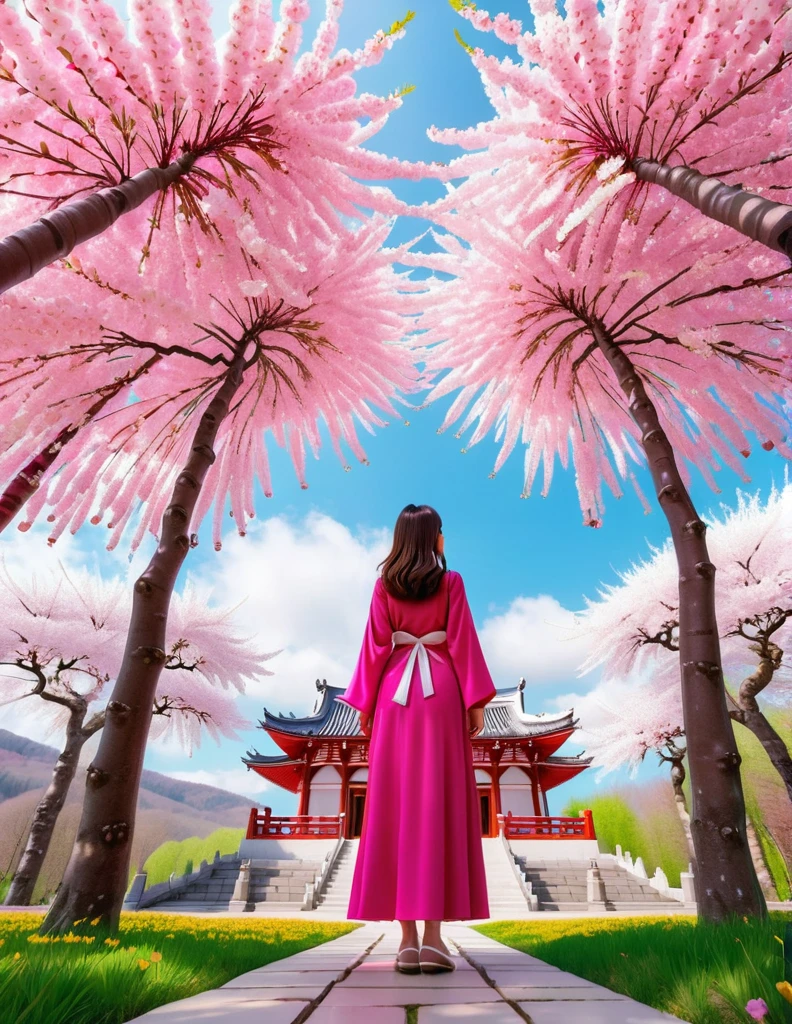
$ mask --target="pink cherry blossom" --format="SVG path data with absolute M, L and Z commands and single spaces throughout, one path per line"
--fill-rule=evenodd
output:
M 789 2 L 756 0 L 740 5 L 678 0 L 565 0 L 560 4 L 531 0 L 532 30 L 503 14 L 492 17 L 472 4 L 459 4 L 459 13 L 476 31 L 493 34 L 515 49 L 514 57 L 495 58 L 476 46 L 471 55 L 495 115 L 471 128 L 430 131 L 433 139 L 472 151 L 452 162 L 449 176 L 473 175 L 483 193 L 505 206 L 519 206 L 527 186 L 537 177 L 554 176 L 577 193 L 581 216 L 631 182 L 629 174 L 614 177 L 620 167 L 629 172 L 638 157 L 687 166 L 784 203 L 790 200 L 788 165 L 792 154 L 790 127 L 792 56 L 789 32 Z M 615 165 L 604 185 L 595 172 L 608 162 Z
M 43 512 L 53 524 L 52 541 L 65 529 L 76 531 L 86 519 L 111 526 L 110 545 L 115 546 L 131 517 L 138 518 L 131 544 L 136 547 L 147 529 L 158 536 L 162 512 L 192 444 L 194 424 L 212 396 L 228 364 L 229 347 L 257 322 L 275 327 L 251 338 L 251 359 L 238 400 L 218 436 L 217 459 L 202 490 L 193 531 L 214 503 L 214 540 L 219 546 L 227 497 L 239 532 L 254 513 L 254 480 L 269 497 L 273 490 L 268 461 L 268 436 L 289 451 L 302 486 L 307 486 L 307 453 L 318 455 L 322 422 L 342 463 L 347 467 L 346 445 L 361 463 L 367 460 L 356 427 L 371 431 L 397 413 L 395 399 L 419 386 L 410 347 L 404 339 L 406 306 L 392 262 L 397 253 L 383 248 L 392 225 L 384 217 L 358 222 L 358 228 L 332 227 L 308 210 L 300 218 L 285 216 L 276 203 L 263 201 L 242 214 L 230 199 L 217 197 L 210 208 L 228 246 L 219 249 L 212 237 L 192 232 L 183 221 L 167 231 L 168 243 L 140 275 L 132 262 L 118 258 L 118 246 L 135 234 L 123 229 L 95 240 L 83 258 L 50 270 L 4 297 L 7 355 L 0 363 L 0 407 L 8 416 L 7 446 L 0 457 L 0 475 L 7 480 L 66 425 L 77 422 L 120 379 L 118 391 L 63 450 L 25 510 L 24 530 Z
M 433 277 L 415 286 L 414 308 L 421 313 L 423 355 L 430 373 L 449 369 L 429 395 L 430 402 L 458 391 L 440 429 L 460 421 L 457 437 L 473 427 L 467 446 L 478 443 L 492 430 L 501 446 L 493 469 L 496 473 L 519 442 L 525 446 L 523 498 L 531 495 L 539 465 L 543 464 L 542 495 L 548 494 L 556 458 L 566 468 L 571 456 L 585 524 L 600 525 L 604 512 L 603 483 L 618 497 L 629 481 L 641 496 L 633 468 L 645 460 L 640 434 L 612 372 L 593 339 L 592 324 L 600 321 L 629 355 L 648 388 L 687 480 L 692 465 L 716 488 L 715 473 L 724 463 L 746 480 L 745 455 L 751 448 L 750 432 L 789 458 L 784 392 L 790 381 L 790 340 L 783 323 L 789 303 L 789 270 L 783 257 L 731 235 L 727 247 L 722 234 L 660 192 L 644 200 L 621 193 L 621 217 L 601 209 L 558 244 L 554 233 L 573 201 L 564 196 L 559 182 L 528 184 L 515 208 L 471 178 L 454 193 L 454 212 L 435 212 L 447 234 L 433 234 L 436 251 L 408 253 L 405 261 L 454 277 L 449 281 Z

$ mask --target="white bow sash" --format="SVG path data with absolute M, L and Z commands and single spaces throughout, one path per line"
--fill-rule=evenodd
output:
M 421 637 L 416 637 L 408 632 L 397 631 L 392 634 L 392 640 L 394 644 L 409 644 L 413 645 L 402 675 L 400 682 L 392 700 L 403 705 L 407 703 L 409 689 L 416 660 L 419 666 L 423 694 L 425 698 L 434 694 L 429 658 L 425 644 L 432 645 L 439 644 L 445 641 L 447 636 L 446 631 L 436 631 L 428 633 Z M 437 659 L 442 660 L 435 654 L 431 655 Z

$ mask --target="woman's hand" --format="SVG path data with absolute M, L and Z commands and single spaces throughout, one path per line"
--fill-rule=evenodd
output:
M 482 732 L 484 725 L 484 708 L 474 708 L 467 711 L 468 721 L 468 727 L 470 738 L 474 738 Z
M 371 716 L 360 711 L 359 717 L 360 727 L 365 737 L 371 737 Z

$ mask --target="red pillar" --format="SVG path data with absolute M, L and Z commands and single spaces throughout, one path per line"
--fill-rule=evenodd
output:
M 497 761 L 493 766 L 493 779 L 494 795 L 495 813 L 496 817 L 502 814 L 502 809 L 500 785 L 500 779 L 505 769 L 501 769 Z
M 535 816 L 540 816 L 544 813 L 540 806 L 540 799 L 538 782 L 533 772 L 531 772 L 529 776 L 530 778 L 532 794 L 533 812 Z
M 346 814 L 348 804 L 349 778 L 351 774 L 349 763 L 351 752 L 344 741 L 339 752 L 341 764 L 340 763 L 341 781 L 339 808 L 338 815 Z M 348 837 L 349 822 L 346 817 L 342 821 L 342 825 L 345 837 Z
M 310 783 L 311 767 L 310 762 L 307 758 L 303 769 L 298 808 L 297 815 L 304 815 L 308 813 L 310 790 Z

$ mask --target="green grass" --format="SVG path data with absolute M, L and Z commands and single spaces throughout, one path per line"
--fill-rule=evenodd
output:
M 244 829 L 234 829 L 225 827 L 217 829 L 205 838 L 191 837 L 181 841 L 167 841 L 157 848 L 145 861 L 143 869 L 148 875 L 146 883 L 147 887 L 166 881 L 172 873 L 182 875 L 198 868 L 202 860 L 212 861 L 217 850 L 221 856 L 236 852 L 245 833 Z
M 108 940 L 84 923 L 70 936 L 38 937 L 42 913 L 0 913 L 0 1000 L 3 1021 L 26 1024 L 121 1024 L 161 1005 L 220 986 L 243 973 L 337 937 L 360 926 L 350 923 L 276 919 L 202 918 L 141 912 L 122 914 L 118 937 Z
M 764 998 L 770 1011 L 765 1024 L 784 1024 L 788 1005 L 774 986 L 784 978 L 783 947 L 773 936 L 783 936 L 784 922 L 792 920 L 792 914 L 773 913 L 767 923 L 737 919 L 728 924 L 711 925 L 680 917 L 626 918 L 593 918 L 539 922 L 499 922 L 477 926 L 480 932 L 521 951 L 694 1024 L 743 1024 L 750 1019 L 743 1009 L 749 999 Z

